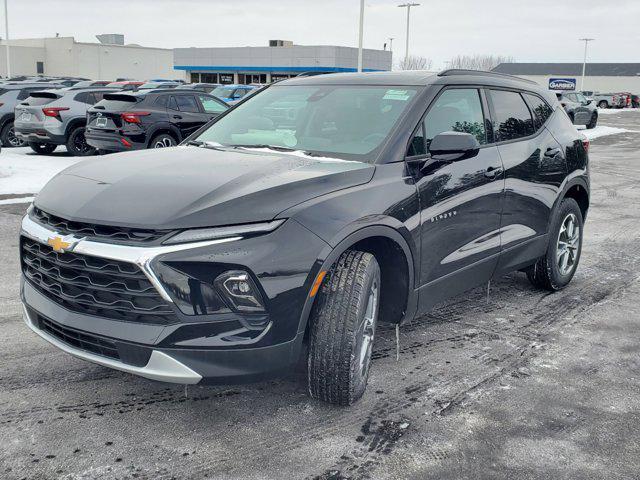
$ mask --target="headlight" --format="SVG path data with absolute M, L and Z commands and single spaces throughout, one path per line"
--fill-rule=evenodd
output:
M 260 292 L 251 277 L 247 272 L 240 270 L 230 270 L 216 277 L 214 284 L 216 288 L 225 298 L 231 305 L 233 309 L 245 313 L 257 313 L 265 311 L 264 303 Z
M 163 242 L 163 244 L 174 244 L 194 242 L 234 237 L 241 237 L 268 233 L 273 231 L 283 224 L 285 220 L 281 219 L 268 222 L 241 225 L 220 227 L 193 229 L 183 231 L 171 237 Z

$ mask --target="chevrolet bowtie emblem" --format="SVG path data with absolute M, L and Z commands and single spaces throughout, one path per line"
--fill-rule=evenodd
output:
M 55 236 L 48 239 L 47 244 L 52 247 L 53 250 L 59 253 L 63 253 L 72 246 L 72 242 L 66 242 L 63 238 L 59 236 Z

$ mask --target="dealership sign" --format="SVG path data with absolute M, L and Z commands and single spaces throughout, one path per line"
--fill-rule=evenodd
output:
M 575 78 L 549 78 L 549 90 L 559 90 L 563 91 L 568 90 L 576 90 L 576 83 L 577 83 Z

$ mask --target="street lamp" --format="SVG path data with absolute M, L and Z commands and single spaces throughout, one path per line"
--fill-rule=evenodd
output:
M 398 5 L 398 7 L 403 8 L 407 7 L 407 16 L 406 37 L 405 60 L 405 69 L 408 60 L 409 52 L 409 35 L 410 15 L 410 11 L 411 7 L 418 6 L 421 4 L 417 3 L 406 3 Z
M 10 59 L 9 35 L 8 8 L 7 4 L 9 0 L 4 0 L 5 20 L 5 46 L 6 50 L 7 72 L 7 78 L 11 78 Z
M 584 41 L 585 43 L 584 51 L 584 55 L 582 71 L 581 86 L 580 90 L 584 92 L 584 84 L 586 68 L 587 55 L 587 51 L 588 43 L 595 40 L 594 38 L 581 38 L 580 41 Z
M 358 64 L 357 71 L 362 73 L 363 59 L 363 32 L 364 10 L 364 0 L 361 0 L 360 3 L 359 29 L 359 34 L 358 57 Z
M 393 52 L 393 40 L 396 38 L 394 37 L 390 37 L 388 38 L 389 42 L 389 51 L 392 52 Z

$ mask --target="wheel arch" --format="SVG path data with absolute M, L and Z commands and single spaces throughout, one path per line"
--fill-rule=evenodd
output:
M 565 189 L 560 201 L 566 198 L 572 198 L 577 202 L 582 214 L 583 220 L 585 220 L 588 212 L 590 199 L 589 196 L 589 192 L 585 182 L 584 182 L 579 179 L 575 179 L 573 182 L 569 183 Z
M 381 284 L 380 317 L 381 321 L 396 324 L 412 318 L 417 308 L 417 294 L 414 287 L 415 275 L 414 256 L 408 242 L 398 230 L 386 225 L 370 225 L 353 231 L 346 235 L 339 241 L 327 246 L 320 255 L 312 272 L 312 279 L 316 279 L 320 272 L 328 272 L 341 255 L 348 250 L 356 248 L 374 255 L 381 269 L 382 286 Z M 310 324 L 311 313 L 316 298 L 308 295 L 304 305 L 298 329 L 299 333 L 307 332 Z M 402 261 L 397 261 L 400 254 Z
M 173 125 L 169 123 L 162 123 L 154 126 L 149 130 L 147 136 L 148 137 L 146 146 L 148 149 L 156 135 L 161 134 L 170 134 L 175 140 L 178 145 L 182 140 L 182 136 L 179 129 Z
M 79 117 L 73 119 L 69 121 L 65 129 L 65 137 L 67 140 L 73 130 L 79 127 L 86 127 L 86 117 Z

